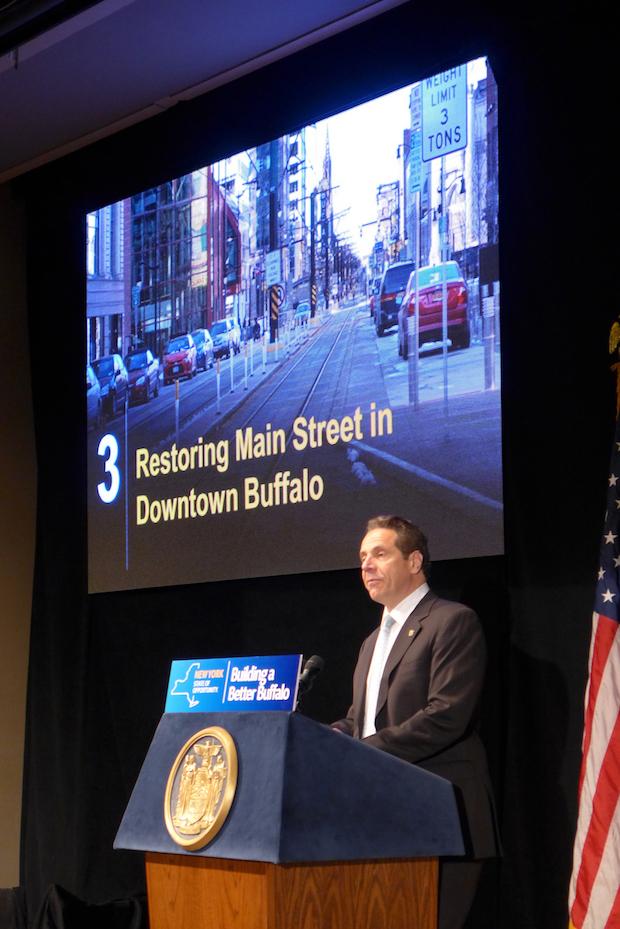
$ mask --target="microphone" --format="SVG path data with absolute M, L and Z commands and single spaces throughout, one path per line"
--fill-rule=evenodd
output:
M 310 690 L 313 685 L 315 680 L 323 669 L 325 663 L 323 658 L 317 655 L 313 655 L 306 661 L 302 672 L 299 679 L 298 688 L 298 697 Z

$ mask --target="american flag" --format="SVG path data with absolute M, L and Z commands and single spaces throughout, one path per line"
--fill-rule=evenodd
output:
M 605 525 L 602 539 L 589 659 L 589 677 L 586 690 L 582 761 L 579 783 L 579 808 L 569 895 L 570 929 L 620 929 L 620 635 L 619 631 L 620 571 L 620 421 L 617 421 L 610 471 Z

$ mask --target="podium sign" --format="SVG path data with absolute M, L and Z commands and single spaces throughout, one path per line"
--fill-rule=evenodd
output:
M 262 656 L 229 658 L 176 660 L 172 662 L 165 708 L 166 713 L 281 710 L 290 712 L 295 708 L 297 696 L 297 684 L 301 668 L 302 656 L 298 655 Z

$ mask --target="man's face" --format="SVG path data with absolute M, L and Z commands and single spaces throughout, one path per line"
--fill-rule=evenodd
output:
M 360 558 L 363 583 L 371 598 L 390 610 L 426 581 L 422 568 L 422 555 L 418 550 L 405 557 L 396 544 L 397 535 L 395 531 L 390 529 L 373 529 L 363 538 L 360 550 Z

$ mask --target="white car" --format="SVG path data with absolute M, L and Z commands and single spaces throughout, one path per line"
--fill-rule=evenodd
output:
M 293 321 L 294 327 L 302 326 L 306 326 L 309 322 L 311 310 L 309 303 L 304 301 L 299 303 L 295 310 Z
M 101 421 L 101 394 L 99 382 L 91 365 L 87 363 L 86 370 L 86 396 L 87 418 L 87 425 L 89 429 L 98 427 Z
M 228 317 L 214 323 L 211 327 L 211 337 L 213 341 L 213 353 L 216 358 L 224 356 L 229 357 L 232 351 L 236 354 L 240 353 L 241 335 L 239 324 L 233 319 Z

